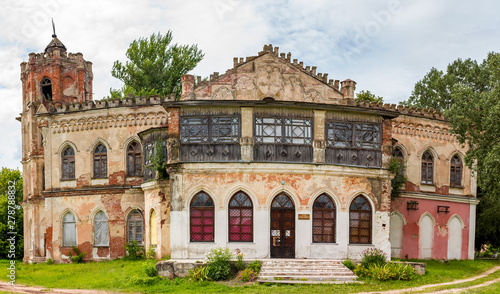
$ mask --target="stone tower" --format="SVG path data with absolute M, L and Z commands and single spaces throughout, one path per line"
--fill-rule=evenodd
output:
M 43 236 L 35 236 L 37 230 L 32 230 L 41 220 L 37 219 L 40 214 L 37 210 L 43 210 L 44 206 L 42 192 L 44 188 L 45 177 L 44 160 L 44 135 L 41 130 L 40 119 L 44 117 L 49 117 L 49 112 L 63 103 L 83 102 L 92 100 L 92 63 L 84 60 L 81 53 L 67 53 L 66 47 L 57 37 L 54 32 L 52 41 L 48 44 L 43 53 L 30 53 L 28 62 L 21 63 L 22 98 L 23 108 L 20 119 L 22 126 L 22 158 L 24 187 L 23 191 L 25 218 L 25 250 L 31 251 L 31 256 L 40 257 L 45 256 L 44 244 L 37 244 L 32 240 L 44 240 Z M 49 124 L 49 120 L 44 120 L 45 124 Z M 25 251 L 25 256 L 29 255 Z

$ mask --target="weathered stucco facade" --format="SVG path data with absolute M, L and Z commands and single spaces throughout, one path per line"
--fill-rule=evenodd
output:
M 189 75 L 182 77 L 182 97 L 129 97 L 119 101 L 92 101 L 91 92 L 92 78 L 91 65 L 79 54 L 69 54 L 58 38 L 54 39 L 43 54 L 30 54 L 30 62 L 21 64 L 23 87 L 23 158 L 25 229 L 25 261 L 39 261 L 48 258 L 64 262 L 74 245 L 87 252 L 86 259 L 100 260 L 117 258 L 125 254 L 124 244 L 134 239 L 147 248 L 154 247 L 158 257 L 201 259 L 213 246 L 225 246 L 243 251 L 249 259 L 275 257 L 357 259 L 365 248 L 376 247 L 397 256 L 428 257 L 417 253 L 430 242 L 414 243 L 421 236 L 415 211 L 406 210 L 406 202 L 419 199 L 421 209 L 428 210 L 436 227 L 433 242 L 447 242 L 446 219 L 432 210 L 436 200 L 451 203 L 447 216 L 454 216 L 465 225 L 460 229 L 461 258 L 469 258 L 474 236 L 475 183 L 468 169 L 464 167 L 462 187 L 449 188 L 449 162 L 456 152 L 462 156 L 465 152 L 447 130 L 447 124 L 439 114 L 387 105 L 354 104 L 355 81 L 327 80 L 327 74 L 321 74 L 268 44 L 258 56 L 234 59 L 234 67 L 222 75 L 214 72 L 209 81 L 202 82 Z M 391 201 L 391 179 L 395 176 L 387 169 L 395 147 L 404 150 L 407 181 L 402 197 Z M 422 155 L 428 149 L 435 157 L 435 181 L 430 185 L 420 185 L 420 163 Z M 440 258 L 449 251 L 441 247 L 434 250 L 431 257 Z M 157 179 L 164 172 L 165 179 Z

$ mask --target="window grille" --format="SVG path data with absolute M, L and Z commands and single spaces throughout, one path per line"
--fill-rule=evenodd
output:
M 371 244 L 372 218 L 372 213 L 370 205 L 368 201 L 362 196 L 357 196 L 353 201 L 350 207 L 349 218 L 350 216 L 349 227 L 349 243 L 354 244 Z
M 231 199 L 229 203 L 229 242 L 253 242 L 253 205 L 251 200 L 249 196 L 244 193 L 240 191 L 234 195 Z
M 255 133 L 254 137 L 257 144 L 279 144 L 302 145 L 308 145 L 312 144 L 312 119 L 292 118 L 282 118 L 260 117 L 255 117 Z
M 336 212 L 336 208 L 332 198 L 325 194 L 321 194 L 315 201 L 313 205 L 313 243 L 335 243 L 335 232 Z
M 192 200 L 190 206 L 190 238 L 191 242 L 214 242 L 214 206 L 212 198 L 204 192 L 199 192 Z
M 197 143 L 201 144 L 218 143 L 239 143 L 240 134 L 239 117 L 235 116 L 227 117 L 222 117 L 207 116 L 203 117 L 181 117 L 181 129 L 180 133 L 181 137 L 181 143 Z
M 346 148 L 351 148 L 353 147 L 361 149 L 380 149 L 381 145 L 381 124 L 357 123 L 331 121 L 327 121 L 327 128 L 326 132 L 327 136 L 327 146 L 331 147 Z

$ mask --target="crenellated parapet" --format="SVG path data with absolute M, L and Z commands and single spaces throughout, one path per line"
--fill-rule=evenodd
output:
M 359 107 L 365 108 L 386 110 L 398 112 L 399 114 L 425 118 L 438 120 L 443 121 L 447 121 L 447 120 L 442 113 L 438 111 L 433 108 L 425 109 L 427 108 L 419 108 L 393 104 L 387 104 L 379 103 L 364 101 L 360 101 L 355 104 Z

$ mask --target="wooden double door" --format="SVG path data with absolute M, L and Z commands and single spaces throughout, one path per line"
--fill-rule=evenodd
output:
M 270 236 L 271 248 L 271 258 L 295 258 L 295 209 L 292 199 L 286 194 L 281 192 L 273 201 L 271 207 L 271 232 Z

